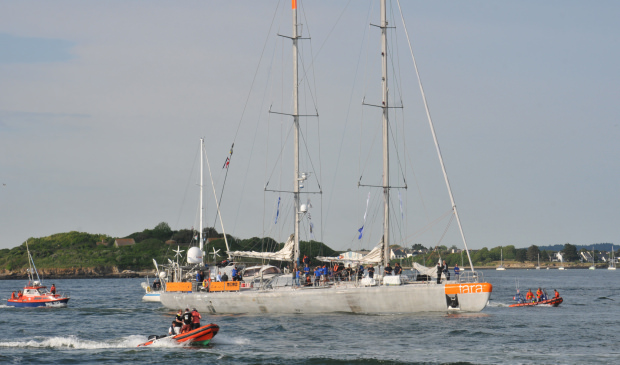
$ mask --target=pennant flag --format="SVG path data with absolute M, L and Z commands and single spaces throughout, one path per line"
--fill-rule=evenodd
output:
M 226 168 L 230 167 L 229 166 L 230 161 L 230 157 L 231 156 L 227 157 L 223 166 L 223 169 Z
M 369 203 L 370 196 L 370 192 L 368 193 L 367 202 L 366 211 L 365 211 L 363 223 L 362 227 L 357 231 L 361 234 L 359 234 L 358 240 L 362 238 L 363 234 L 364 224 L 365 226 L 365 221 L 367 216 L 367 212 Z
M 311 221 L 309 225 L 310 229 L 310 235 L 312 239 L 314 239 L 313 228 L 314 226 L 312 222 Z
M 401 219 L 404 219 L 403 208 L 403 203 L 402 198 L 400 190 L 398 193 L 400 204 Z
M 275 219 L 275 223 L 273 224 L 277 224 L 277 222 L 279 215 L 279 211 L 280 199 L 282 198 L 278 197 L 277 208 L 276 216 Z

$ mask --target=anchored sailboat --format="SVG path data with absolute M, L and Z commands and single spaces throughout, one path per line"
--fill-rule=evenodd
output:
M 212 284 L 210 292 L 165 291 L 161 296 L 161 303 L 168 308 L 196 308 L 203 313 L 219 314 L 228 313 L 244 313 L 267 314 L 293 313 L 297 314 L 342 312 L 349 313 L 404 313 L 460 311 L 478 312 L 486 306 L 492 290 L 492 285 L 482 281 L 482 274 L 475 271 L 470 261 L 471 271 L 463 271 L 458 281 L 430 282 L 403 281 L 400 276 L 386 276 L 378 280 L 340 281 L 313 287 L 299 287 L 295 285 L 275 285 L 273 279 L 252 287 L 234 282 Z M 260 256 L 247 252 L 227 252 L 233 256 L 246 256 L 268 258 L 299 263 L 299 222 L 308 207 L 300 204 L 299 185 L 306 177 L 299 169 L 299 130 L 297 44 L 301 37 L 298 33 L 297 14 L 297 0 L 292 0 L 293 33 L 290 38 L 293 44 L 293 106 L 294 164 L 294 232 L 282 250 L 276 253 L 264 253 Z M 390 255 L 389 163 L 388 144 L 389 121 L 388 116 L 388 94 L 387 75 L 388 57 L 387 34 L 388 30 L 386 0 L 381 0 L 381 28 L 382 85 L 383 131 L 383 164 L 384 228 L 381 244 L 364 257 L 363 262 L 388 264 Z M 444 175 L 450 194 L 453 212 L 460 228 L 461 225 L 444 168 Z
M 502 271 L 506 270 L 504 266 L 503 265 L 503 248 L 501 248 L 500 255 L 500 265 L 495 269 L 501 271 Z
M 610 255 L 610 260 L 608 268 L 608 270 L 616 270 L 616 264 L 614 254 L 613 244 L 612 243 L 612 247 Z

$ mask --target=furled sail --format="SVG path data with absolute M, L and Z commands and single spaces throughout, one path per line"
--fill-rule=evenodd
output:
M 316 257 L 317 260 L 325 262 L 353 262 L 363 264 L 381 264 L 383 260 L 383 241 L 380 241 L 378 245 L 366 255 L 358 259 L 343 258 L 342 256 L 338 257 L 326 257 L 320 256 Z
M 228 255 L 235 257 L 242 257 L 257 258 L 273 260 L 286 261 L 293 261 L 294 239 L 294 234 L 291 234 L 289 238 L 282 249 L 276 252 L 268 252 L 246 251 L 228 251 Z

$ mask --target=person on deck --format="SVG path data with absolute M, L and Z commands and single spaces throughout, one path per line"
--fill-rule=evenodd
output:
M 455 264 L 454 270 L 455 278 L 456 281 L 459 281 L 460 273 L 460 267 L 459 269 L 458 264 Z
M 530 288 L 526 294 L 526 301 L 528 302 L 532 302 L 534 297 L 533 293 L 532 292 Z
M 384 275 L 389 276 L 393 275 L 392 274 L 393 269 L 391 267 L 389 261 L 384 269 Z
M 160 290 L 161 286 L 160 278 L 156 277 L 153 282 L 152 286 L 153 290 Z
M 368 277 L 372 279 L 374 276 L 375 269 L 373 268 L 372 264 L 370 264 L 367 270 L 368 272 Z
M 543 299 L 542 298 L 543 293 L 540 287 L 539 287 L 536 292 L 536 301 L 539 302 Z
M 353 269 L 352 269 L 350 264 L 348 264 L 348 266 L 345 270 L 345 279 L 346 281 L 350 281 L 353 273 Z
M 441 284 L 441 274 L 443 271 L 443 266 L 440 261 L 439 263 L 438 261 L 437 266 L 437 284 Z
M 235 267 L 232 270 L 232 280 L 234 281 L 238 281 L 238 271 L 237 266 L 233 266 Z
M 309 257 L 306 255 L 305 254 L 302 261 L 304 265 L 304 266 L 309 267 L 310 261 Z
M 443 273 L 446 278 L 446 280 L 450 280 L 450 277 L 449 268 L 445 260 L 443 260 Z
M 229 280 L 228 275 L 226 273 L 225 271 L 221 277 L 221 281 L 226 282 Z
M 554 289 L 554 298 L 559 298 L 560 296 L 559 297 L 559 293 L 558 291 Z
M 51 288 L 50 289 L 51 294 L 56 294 L 56 289 L 55 284 L 52 284 Z
M 15 292 L 13 291 L 11 295 L 11 299 L 13 300 L 16 299 Z
M 200 314 L 196 309 L 194 307 L 191 313 L 192 317 L 192 330 L 196 329 L 200 327 L 200 322 L 201 318 L 202 318 Z
M 322 272 L 320 267 L 318 265 L 315 269 L 314 274 L 314 286 L 319 286 L 320 282 L 321 272 Z
M 364 274 L 364 267 L 360 264 L 359 268 L 358 266 L 357 276 L 358 280 L 361 280 Z
M 22 299 L 23 295 L 22 291 L 20 291 L 22 290 L 18 291 L 18 295 L 17 299 Z
M 183 325 L 181 329 L 181 333 L 185 333 L 191 331 L 192 327 L 192 323 L 193 319 L 192 314 L 187 307 L 184 314 L 182 315 Z
M 396 263 L 394 269 L 394 275 L 398 276 L 401 275 L 402 272 L 402 268 L 399 263 Z
M 216 276 L 216 280 L 217 282 L 221 282 L 222 281 L 222 277 L 220 272 L 218 272 Z
M 294 271 L 295 279 L 295 284 L 298 288 L 300 285 L 300 279 L 301 273 L 298 267 L 295 264 L 295 273 Z
M 196 283 L 201 283 L 203 281 L 203 277 L 204 277 L 203 273 L 200 269 L 198 272 L 197 270 L 196 277 Z

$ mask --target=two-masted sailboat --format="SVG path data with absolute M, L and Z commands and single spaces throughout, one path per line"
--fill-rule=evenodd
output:
M 203 313 L 220 314 L 235 313 L 274 314 L 290 313 L 299 314 L 344 312 L 369 314 L 461 311 L 474 312 L 480 311 L 487 305 L 492 289 L 492 284 L 481 281 L 482 275 L 474 270 L 470 260 L 471 271 L 462 271 L 459 279 L 438 283 L 434 281 L 402 281 L 399 276 L 387 276 L 370 281 L 341 281 L 320 286 L 274 285 L 269 281 L 264 284 L 252 286 L 222 283 L 208 292 L 167 291 L 161 294 L 161 303 L 168 308 L 196 308 Z M 297 14 L 297 0 L 292 0 L 293 33 L 291 37 L 293 48 L 293 82 L 294 166 L 294 232 L 281 251 L 271 253 L 228 252 L 232 256 L 249 256 L 295 262 L 299 264 L 299 223 L 306 207 L 300 203 L 299 183 L 306 178 L 299 168 L 299 157 L 298 62 L 298 42 L 301 37 L 298 33 Z M 381 31 L 382 100 L 383 176 L 382 188 L 384 197 L 383 238 L 380 247 L 370 252 L 362 262 L 382 263 L 385 267 L 389 261 L 390 194 L 388 140 L 389 125 L 388 112 L 388 72 L 387 17 L 386 0 L 381 0 L 381 21 L 379 27 Z M 452 210 L 460 227 L 460 221 L 447 179 L 452 205 Z

